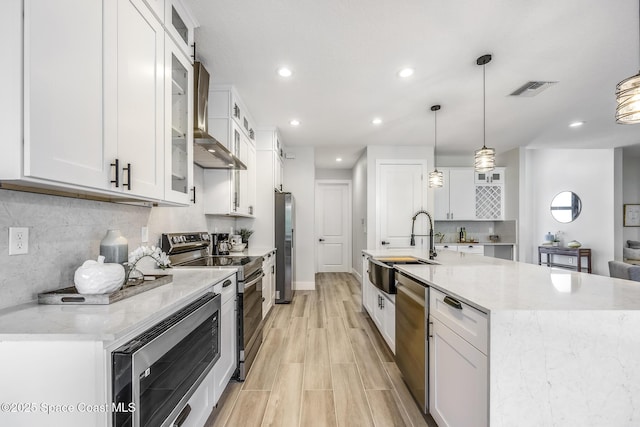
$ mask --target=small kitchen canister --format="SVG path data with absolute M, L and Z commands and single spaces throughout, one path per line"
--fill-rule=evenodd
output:
M 127 240 L 118 229 L 109 229 L 100 243 L 100 255 L 105 257 L 104 263 L 117 263 L 122 264 L 128 261 L 128 242 Z

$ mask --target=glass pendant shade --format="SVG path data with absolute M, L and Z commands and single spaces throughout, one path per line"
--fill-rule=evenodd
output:
M 443 172 L 439 171 L 436 169 L 428 174 L 428 184 L 429 188 L 438 188 L 443 187 L 444 178 L 443 176 Z
M 475 171 L 480 172 L 488 172 L 494 170 L 495 166 L 495 150 L 492 148 L 488 148 L 484 145 L 482 148 L 475 151 L 475 158 L 474 165 Z
M 616 99 L 617 103 L 616 114 L 616 122 L 622 124 L 636 124 L 640 123 L 640 73 L 622 81 L 616 86 Z

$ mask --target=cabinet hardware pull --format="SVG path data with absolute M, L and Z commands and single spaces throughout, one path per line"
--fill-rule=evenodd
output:
M 431 322 L 428 322 L 428 336 L 429 338 L 433 338 L 433 334 L 432 330 L 433 326 L 433 322 L 429 321 Z
M 131 191 L 131 164 L 129 163 L 127 163 L 127 167 L 124 167 L 122 172 L 127 171 L 127 183 L 123 183 L 123 187 L 127 187 L 128 190 Z
M 183 410 L 180 413 L 174 422 L 172 427 L 178 427 L 182 426 L 188 417 L 191 411 L 191 407 L 188 403 Z
M 460 302 L 457 300 L 449 296 L 445 296 L 444 301 L 447 304 L 457 309 L 462 310 L 462 306 Z
M 114 167 L 115 171 L 115 180 L 111 180 L 110 182 L 115 184 L 115 187 L 118 188 L 119 186 L 119 159 L 115 158 L 114 163 L 111 163 L 110 166 Z
M 222 287 L 224 288 L 230 286 L 232 283 L 232 281 L 230 280 L 225 280 Z
M 323 242 L 326 240 L 323 238 L 319 238 L 318 240 L 319 242 Z
M 194 185 L 192 188 L 193 197 L 191 201 L 195 204 L 196 202 L 196 188 Z
M 388 242 L 383 240 L 381 243 L 383 245 L 387 245 L 390 243 Z
M 272 266 L 272 274 L 275 274 L 275 266 Z
M 192 44 L 193 52 L 192 56 L 195 61 L 196 59 L 196 42 L 195 42 Z

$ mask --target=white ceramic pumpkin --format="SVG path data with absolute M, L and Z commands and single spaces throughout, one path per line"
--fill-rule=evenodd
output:
M 74 283 L 76 288 L 80 294 L 102 294 L 114 292 L 124 284 L 125 272 L 124 268 L 121 264 L 113 263 L 104 263 L 104 256 L 99 256 L 98 261 L 92 260 L 87 260 L 75 271 L 74 278 Z

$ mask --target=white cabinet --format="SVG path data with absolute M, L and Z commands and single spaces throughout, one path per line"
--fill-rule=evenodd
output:
M 164 24 L 168 34 L 174 41 L 179 48 L 187 57 L 192 58 L 193 52 L 192 47 L 194 44 L 194 22 L 187 8 L 183 5 L 182 1 L 176 0 L 146 0 L 149 2 L 164 2 Z
M 191 192 L 193 188 L 193 89 L 193 68 L 189 60 L 167 35 L 166 41 L 165 72 L 165 94 L 166 98 L 165 109 L 165 170 L 167 174 L 165 182 L 165 200 L 187 205 L 191 199 Z
M 496 168 L 494 172 L 484 173 L 475 172 L 473 168 L 442 168 L 444 176 L 444 187 L 434 189 L 435 199 L 435 219 L 460 221 L 469 220 L 504 220 L 504 186 L 505 168 Z
M 209 93 L 209 128 L 211 135 L 217 139 L 235 156 L 247 166 L 247 170 L 205 170 L 204 196 L 205 200 L 205 214 L 244 217 L 253 217 L 256 212 L 256 166 L 255 134 L 249 116 L 233 86 L 213 86 Z
M 429 341 L 429 410 L 434 419 L 440 427 L 475 426 L 488 426 L 489 385 L 488 380 L 488 320 L 485 314 L 432 288 L 430 294 Z
M 17 40 L 24 37 L 24 83 L 12 76 L 12 82 L 24 91 L 24 115 L 23 120 L 24 146 L 8 132 L 12 146 L 5 151 L 11 158 L 11 167 L 5 168 L 3 163 L 1 180 L 23 180 L 23 185 L 71 191 L 75 193 L 102 196 L 115 200 L 172 200 L 169 183 L 173 171 L 167 158 L 175 154 L 178 164 L 185 165 L 189 176 L 190 153 L 175 151 L 169 141 L 168 109 L 173 101 L 169 95 L 167 81 L 171 76 L 171 57 L 165 49 L 165 31 L 157 17 L 142 0 L 90 0 L 80 3 L 28 0 L 24 4 L 24 27 L 16 39 L 16 27 L 3 26 L 2 36 Z M 3 117 L 17 118 L 8 114 Z
M 216 404 L 237 367 L 237 346 L 236 303 L 237 288 L 235 274 L 214 286 L 214 292 L 221 294 L 220 335 L 221 340 L 220 357 L 213 368 L 214 380 L 214 399 L 212 404 Z
M 487 172 L 475 172 L 475 184 L 504 184 L 505 180 L 505 167 L 496 167 L 493 171 Z
M 377 288 L 369 281 L 368 268 L 369 257 L 363 255 L 362 276 L 362 303 L 377 327 L 380 333 L 391 350 L 395 355 L 395 296 L 387 294 L 381 291 Z
M 457 251 L 460 252 L 478 254 L 484 255 L 484 245 L 472 244 L 461 244 L 457 246 Z
M 263 320 L 266 317 L 273 306 L 275 299 L 275 251 L 272 251 L 263 257 L 263 270 L 264 276 L 262 282 L 263 284 L 262 295 L 264 299 L 262 305 Z
M 94 0 L 65 5 L 44 0 L 26 0 L 24 7 L 24 176 L 103 189 L 109 189 L 112 172 L 110 164 L 117 155 L 117 145 L 105 138 L 103 126 L 103 81 L 104 77 L 103 42 L 103 0 Z M 20 103 L 16 103 L 12 108 L 18 111 Z M 12 86 L 21 86 L 19 79 Z
M 435 220 L 471 220 L 475 219 L 475 195 L 474 172 L 473 168 L 443 168 L 444 179 L 444 183 L 443 187 L 435 189 Z
M 117 148 L 116 158 L 119 162 L 120 187 L 124 193 L 159 199 L 164 197 L 164 152 L 165 147 L 164 128 L 164 29 L 141 0 L 118 0 L 105 3 L 105 81 L 104 85 L 105 139 L 116 144 Z

